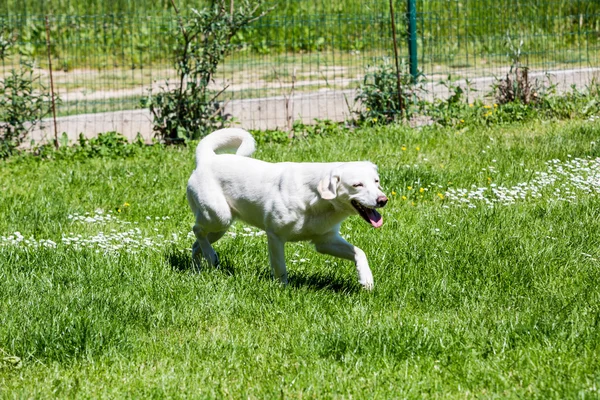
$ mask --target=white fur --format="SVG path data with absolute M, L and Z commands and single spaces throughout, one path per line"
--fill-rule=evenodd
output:
M 193 230 L 197 239 L 192 248 L 192 255 L 195 262 L 199 262 L 200 253 L 211 265 L 218 265 L 218 258 L 211 244 L 223 236 L 235 218 L 266 231 L 271 265 L 273 275 L 283 283 L 287 283 L 287 273 L 284 256 L 284 244 L 288 241 L 311 241 L 319 252 L 354 261 L 357 269 L 359 281 L 365 288 L 373 288 L 373 277 L 364 252 L 346 241 L 339 234 L 340 223 L 347 217 L 358 212 L 351 204 L 353 200 L 370 209 L 384 205 L 387 200 L 380 187 L 376 166 L 369 162 L 301 163 L 271 163 L 249 158 L 255 149 L 254 139 L 248 132 L 237 128 L 217 130 L 205 137 L 199 144 L 196 151 L 196 168 L 189 179 L 187 187 L 187 198 L 196 220 Z M 235 154 L 215 154 L 224 150 L 236 150 Z

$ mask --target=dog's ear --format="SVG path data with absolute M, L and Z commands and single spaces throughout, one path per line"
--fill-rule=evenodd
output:
M 330 200 L 334 199 L 337 195 L 337 188 L 340 178 L 338 174 L 333 172 L 328 176 L 324 177 L 319 183 L 317 189 L 321 197 L 326 200 Z

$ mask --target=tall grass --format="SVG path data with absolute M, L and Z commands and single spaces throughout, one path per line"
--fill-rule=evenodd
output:
M 189 232 L 192 221 L 184 196 L 185 182 L 193 166 L 193 148 L 144 148 L 130 158 L 61 159 L 41 161 L 27 157 L 3 163 L 0 175 L 0 397 L 290 397 L 459 398 L 470 397 L 597 398 L 600 350 L 599 229 L 600 126 L 594 121 L 519 123 L 511 126 L 460 130 L 429 128 L 414 130 L 401 127 L 374 128 L 297 141 L 293 144 L 261 144 L 255 157 L 269 161 L 323 161 L 369 159 L 378 163 L 382 181 L 391 200 L 383 211 L 384 227 L 375 231 L 357 217 L 346 220 L 341 233 L 366 251 L 376 279 L 373 293 L 359 289 L 352 264 L 316 254 L 309 244 L 290 244 L 286 249 L 291 285 L 282 288 L 270 278 L 265 237 L 238 224 L 215 246 L 225 263 L 221 269 L 191 269 Z M 528 197 L 507 205 L 472 201 L 474 206 L 456 204 L 443 195 L 451 188 L 486 187 L 490 197 L 492 188 L 534 182 L 553 159 L 559 167 L 578 160 L 591 160 L 592 167 L 571 177 L 567 170 L 535 197 Z

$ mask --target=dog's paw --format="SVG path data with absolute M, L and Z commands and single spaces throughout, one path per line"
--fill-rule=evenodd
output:
M 373 277 L 371 273 L 367 273 L 369 274 L 362 274 L 364 275 L 359 277 L 359 282 L 365 290 L 372 290 L 374 287 L 374 282 Z
M 286 274 L 279 277 L 278 279 L 281 284 L 285 286 L 289 285 L 288 284 L 288 277 L 287 272 Z

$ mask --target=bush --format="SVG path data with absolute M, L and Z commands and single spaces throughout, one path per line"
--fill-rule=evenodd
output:
M 355 100 L 361 103 L 359 109 L 355 113 L 358 124 L 379 125 L 393 123 L 401 120 L 404 116 L 408 118 L 413 114 L 420 101 L 418 94 L 422 89 L 419 81 L 415 82 L 414 78 L 408 73 L 408 67 L 402 62 L 399 75 L 393 66 L 387 61 L 376 67 L 368 67 L 362 82 L 358 89 Z M 402 104 L 398 98 L 398 78 L 400 82 Z
M 226 126 L 228 122 L 228 116 L 223 113 L 224 104 L 217 99 L 225 89 L 215 93 L 208 88 L 220 62 L 234 47 L 231 42 L 232 37 L 241 29 L 256 19 L 262 17 L 265 13 L 258 13 L 262 0 L 254 2 L 247 0 L 237 2 L 237 9 L 226 11 L 230 4 L 223 0 L 216 0 L 210 6 L 199 11 L 193 10 L 192 16 L 184 22 L 181 18 L 175 53 L 175 66 L 179 79 L 173 86 L 166 82 L 163 91 L 150 96 L 144 100 L 144 106 L 148 106 L 152 114 L 156 136 L 167 142 L 197 139 L 216 129 Z
M 31 129 L 51 110 L 51 96 L 40 82 L 39 75 L 34 74 L 32 64 L 22 60 L 18 69 L 12 69 L 9 75 L 0 80 L 0 158 L 4 159 L 15 153 L 17 149 L 22 143 Z M 15 42 L 15 37 L 7 31 L 5 27 L 0 24 L 0 61 L 4 61 L 11 51 Z
M 41 159 L 69 159 L 82 160 L 92 158 L 122 158 L 131 157 L 139 154 L 146 146 L 144 142 L 139 135 L 135 141 L 130 143 L 125 136 L 114 131 L 100 134 L 96 137 L 88 139 L 81 133 L 78 140 L 74 146 L 68 146 L 68 140 L 65 133 L 63 134 L 61 146 L 57 149 L 48 144 L 40 146 L 36 148 L 34 154 Z
M 276 129 L 274 130 L 255 130 L 251 131 L 257 143 L 293 143 L 294 141 L 317 137 L 322 137 L 347 133 L 350 129 L 346 124 L 324 119 L 315 119 L 312 124 L 305 124 L 300 121 L 295 121 L 292 126 L 292 136 L 289 132 Z
M 29 132 L 51 109 L 51 96 L 46 92 L 46 88 L 39 83 L 39 76 L 34 75 L 33 68 L 30 64 L 22 63 L 19 70 L 13 69 L 7 77 L 0 81 L 0 158 L 5 158 L 13 154 L 26 138 Z

